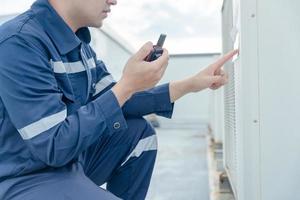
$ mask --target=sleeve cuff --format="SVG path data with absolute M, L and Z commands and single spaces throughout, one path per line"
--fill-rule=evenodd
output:
M 170 96 L 169 87 L 169 83 L 155 87 L 154 90 L 154 98 L 156 110 L 156 112 L 155 112 L 157 115 L 169 118 L 173 117 L 172 116 L 174 107 L 174 103 L 171 103 Z
M 127 129 L 127 123 L 125 119 L 121 108 L 115 96 L 111 90 L 109 90 L 95 100 L 96 102 L 103 114 L 108 128 L 111 134 L 115 132 L 121 131 Z

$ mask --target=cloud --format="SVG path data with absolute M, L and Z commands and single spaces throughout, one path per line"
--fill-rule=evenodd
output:
M 154 0 L 150 1 L 146 0 L 127 0 L 125 1 L 119 1 L 119 5 L 113 8 L 112 16 L 107 21 L 108 24 L 123 35 L 133 41 L 133 44 L 136 48 L 146 41 L 150 40 L 155 41 L 160 33 L 165 33 L 168 35 L 168 39 L 170 46 L 170 52 L 179 53 L 212 52 L 216 52 L 220 51 L 221 45 L 220 39 L 221 31 L 220 17 L 221 4 L 220 0 L 185 0 L 183 4 L 182 1 L 166 0 Z M 194 45 L 203 47 L 198 49 L 193 48 Z

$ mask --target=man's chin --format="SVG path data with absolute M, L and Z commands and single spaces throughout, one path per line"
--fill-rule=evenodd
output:
M 102 22 L 98 22 L 90 25 L 89 27 L 97 28 L 101 28 L 103 26 L 103 22 L 101 21 Z

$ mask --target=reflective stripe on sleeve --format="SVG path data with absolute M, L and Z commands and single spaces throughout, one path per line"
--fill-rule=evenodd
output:
M 30 124 L 23 128 L 18 130 L 24 140 L 27 140 L 32 138 L 46 131 L 60 123 L 64 121 L 67 116 L 67 111 L 65 108 L 65 110 L 41 119 L 31 124 Z
M 115 82 L 115 81 L 111 75 L 108 75 L 104 77 L 96 84 L 95 88 L 96 90 L 94 94 L 92 95 L 94 96 L 98 94 L 111 84 Z

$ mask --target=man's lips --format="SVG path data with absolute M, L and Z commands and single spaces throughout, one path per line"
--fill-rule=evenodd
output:
M 109 8 L 108 10 L 104 10 L 103 13 L 108 13 L 112 11 L 110 10 Z

